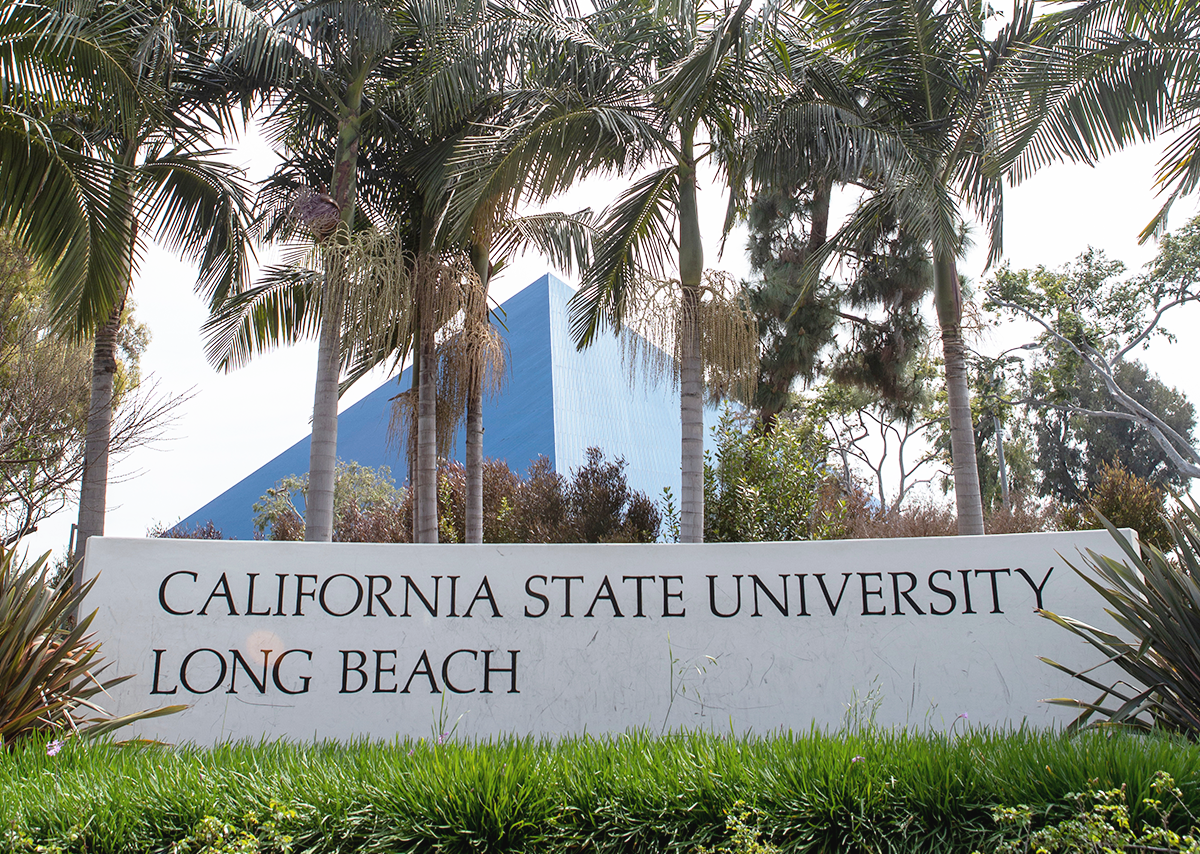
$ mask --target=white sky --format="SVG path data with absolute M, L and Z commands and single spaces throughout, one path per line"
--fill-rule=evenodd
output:
M 194 268 L 156 248 L 148 250 L 133 291 L 138 319 L 148 325 L 154 337 L 143 358 L 143 373 L 155 376 L 164 392 L 192 394 L 162 440 L 116 461 L 111 467 L 106 535 L 142 537 L 155 522 L 171 524 L 188 515 L 308 433 L 315 373 L 315 344 L 309 343 L 273 352 L 230 374 L 217 374 L 204 359 L 200 328 L 206 317 L 202 302 L 193 294 Z M 1157 148 L 1143 146 L 1110 157 L 1095 168 L 1065 164 L 1049 168 L 1006 195 L 1005 256 L 1015 267 L 1064 264 L 1092 245 L 1136 269 L 1154 256 L 1155 246 L 1137 246 L 1137 234 L 1158 208 L 1151 187 Z M 1185 308 L 1167 325 L 1182 334 L 1177 345 L 1157 344 L 1146 360 L 1162 379 L 1200 404 L 1200 342 L 1185 333 L 1200 317 Z M 708 266 L 719 266 L 740 277 L 748 274 L 743 232 L 730 236 L 724 258 L 718 259 L 716 249 L 725 208 L 718 190 L 701 192 Z M 541 258 L 527 257 L 513 264 L 493 285 L 492 294 L 501 302 L 551 268 Z M 64 551 L 75 512 L 70 507 L 48 521 L 25 543 L 32 553 Z M 601 210 L 626 185 L 615 179 L 580 186 L 553 208 L 572 210 L 588 205 Z M 260 139 L 247 139 L 232 156 L 256 178 L 264 176 L 273 158 Z M 342 400 L 343 409 L 375 389 L 387 376 L 379 372 L 360 381 Z M 976 280 L 983 274 L 984 246 L 978 247 L 962 267 L 962 274 Z M 1194 197 L 1177 205 L 1170 224 L 1179 227 L 1198 209 Z

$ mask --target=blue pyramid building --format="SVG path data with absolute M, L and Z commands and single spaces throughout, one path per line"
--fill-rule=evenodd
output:
M 502 333 L 509 349 L 507 382 L 500 394 L 484 401 L 484 456 L 506 461 L 510 468 L 522 474 L 533 459 L 543 454 L 563 476 L 586 462 L 586 449 L 598 446 L 609 458 L 624 457 L 629 485 L 656 499 L 667 486 L 677 498 L 680 492 L 680 450 L 679 391 L 667 380 L 653 382 L 639 370 L 632 384 L 620 341 L 612 335 L 601 336 L 589 349 L 578 351 L 569 337 L 567 303 L 573 294 L 571 287 L 547 274 L 501 304 Z M 389 447 L 387 429 L 394 395 L 411 387 L 411 367 L 341 413 L 338 422 L 338 459 L 372 467 L 389 466 L 398 484 L 407 481 L 407 463 L 394 443 Z M 253 537 L 252 505 L 282 478 L 308 471 L 311 437 L 301 440 L 180 522 L 188 530 L 211 520 L 225 536 L 246 539 Z M 465 440 L 461 430 L 453 454 L 461 461 Z M 713 411 L 706 411 L 706 423 L 712 423 Z

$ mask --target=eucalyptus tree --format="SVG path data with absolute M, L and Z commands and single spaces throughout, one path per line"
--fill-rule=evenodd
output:
M 220 112 L 205 112 L 187 82 L 216 37 L 214 28 L 191 7 L 144 0 L 67 5 L 37 0 L 20 0 L 0 14 L 0 37 L 6 57 L 1 67 L 4 113 L 4 156 L 4 221 L 16 224 L 15 234 L 51 272 L 51 295 L 58 324 L 71 335 L 93 337 L 93 364 L 75 556 L 81 556 L 89 537 L 103 533 L 113 413 L 116 337 L 146 235 L 198 262 L 197 288 L 212 295 L 240 285 L 247 276 L 249 247 L 245 188 L 237 172 L 207 143 Z M 13 126 L 20 121 L 25 129 L 24 150 Z M 33 174 L 14 174 L 33 165 Z

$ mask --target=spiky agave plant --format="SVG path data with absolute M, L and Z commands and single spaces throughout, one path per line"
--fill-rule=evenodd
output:
M 118 716 L 108 713 L 92 699 L 131 676 L 124 676 L 102 681 L 98 677 L 109 666 L 101 662 L 99 641 L 87 631 L 96 612 L 87 615 L 71 628 L 67 616 L 77 609 L 96 579 L 77 589 L 71 587 L 71 573 L 65 573 L 55 582 L 45 554 L 28 566 L 21 566 L 16 547 L 6 548 L 0 545 L 0 747 L 11 747 L 17 740 L 41 731 L 57 729 L 82 735 L 101 735 L 138 720 L 173 713 L 187 707 L 179 705 Z
M 1047 610 L 1040 613 L 1089 643 L 1123 671 L 1126 678 L 1108 686 L 1090 675 L 1097 667 L 1079 671 L 1046 658 L 1042 660 L 1102 692 L 1092 703 L 1063 697 L 1046 701 L 1083 710 L 1068 730 L 1115 725 L 1147 730 L 1155 728 L 1179 733 L 1200 741 L 1200 506 L 1193 502 L 1191 507 L 1181 505 L 1175 518 L 1167 522 L 1175 546 L 1170 556 L 1152 545 L 1143 544 L 1140 551 L 1103 518 L 1099 517 L 1122 548 L 1128 560 L 1120 561 L 1088 550 L 1085 560 L 1087 572 L 1072 566 L 1108 604 L 1107 611 L 1125 633 L 1125 638 Z

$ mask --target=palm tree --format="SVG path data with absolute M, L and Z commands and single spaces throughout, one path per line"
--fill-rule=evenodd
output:
M 212 127 L 203 121 L 202 107 L 184 85 L 192 64 L 210 47 L 211 27 L 179 8 L 147 2 L 88 5 L 81 15 L 59 4 L 22 0 L 0 17 L 0 38 L 11 52 L 4 73 L 7 85 L 5 145 L 20 146 L 10 122 L 18 109 L 26 118 L 26 157 L 4 158 L 6 219 L 16 224 L 16 234 L 51 270 L 51 295 L 60 324 L 68 334 L 93 337 L 93 367 L 75 557 L 81 556 L 89 537 L 103 534 L 112 424 L 116 337 L 146 227 L 158 242 L 199 262 L 197 288 L 212 295 L 239 285 L 248 273 L 246 192 L 236 170 L 222 162 L 206 141 Z M 24 158 L 49 179 L 49 195 L 8 171 L 21 166 Z
M 949 409 L 952 463 L 960 534 L 984 534 L 962 327 L 962 295 L 957 265 L 965 250 L 963 215 L 969 210 L 987 225 L 990 264 L 1002 251 L 1003 185 L 1015 162 L 1027 170 L 1064 139 L 1135 120 L 1136 108 L 1116 118 L 1081 96 L 1103 67 L 1092 43 L 1058 20 L 1035 18 L 1034 2 L 1016 2 L 1010 21 L 991 39 L 985 34 L 990 14 L 984 6 L 927 0 L 849 0 L 839 3 L 815 2 L 811 22 L 818 32 L 819 46 L 845 64 L 845 72 L 860 94 L 858 120 L 891 138 L 887 160 L 872 177 L 874 190 L 815 258 L 815 267 L 833 252 L 859 243 L 885 220 L 896 220 L 907 233 L 928 245 L 933 259 L 935 304 L 942 338 Z
M 273 141 L 289 149 L 293 156 L 273 181 L 273 187 L 287 186 L 290 204 L 306 192 L 328 204 L 328 229 L 318 228 L 320 238 L 344 244 L 370 214 L 371 193 L 378 197 L 383 188 L 364 185 L 362 173 L 371 166 L 360 156 L 365 149 L 382 158 L 387 137 L 407 133 L 396 91 L 396 78 L 413 67 L 415 24 L 406 9 L 377 0 L 351 0 L 341 4 L 228 3 L 225 20 L 238 23 L 244 36 L 222 58 L 212 86 L 223 86 L 248 105 L 258 100 L 271 106 L 266 122 Z M 305 511 L 305 539 L 330 542 L 332 537 L 339 381 L 344 363 L 342 335 L 346 311 L 345 292 L 332 287 L 327 269 L 324 282 L 280 276 L 254 288 L 224 295 L 208 325 L 210 358 L 221 368 L 230 369 L 258 350 L 315 330 L 318 340 L 309 477 Z M 290 209 L 264 229 L 268 239 L 287 233 Z M 420 231 L 420 222 L 410 222 L 404 237 Z M 390 187 L 392 196 L 403 196 L 403 188 Z
M 482 404 L 486 380 L 490 376 L 492 389 L 500 388 L 496 369 L 503 361 L 490 356 L 491 349 L 485 344 L 490 338 L 485 332 L 490 326 L 486 300 L 496 257 L 502 262 L 505 258 L 533 248 L 550 259 L 555 266 L 569 274 L 575 267 L 587 264 L 593 230 L 591 210 L 585 210 L 570 214 L 552 213 L 510 218 L 501 222 L 497 234 L 490 239 L 484 237 L 494 229 L 489 225 L 477 226 L 474 239 L 470 241 L 470 256 L 481 286 L 465 308 L 471 340 L 482 343 L 469 358 L 470 367 L 467 372 L 465 464 L 467 501 L 465 516 L 465 538 L 467 543 L 483 543 L 483 431 Z M 489 202 L 501 201 L 503 194 L 499 194 Z
M 703 538 L 703 484 L 702 451 L 704 376 L 701 317 L 709 311 L 698 207 L 696 173 L 698 164 L 710 158 L 724 176 L 731 171 L 724 154 L 732 149 L 754 99 L 757 65 L 747 60 L 747 0 L 732 9 L 691 2 L 676 4 L 604 2 L 593 15 L 559 19 L 556 45 L 540 61 L 541 80 L 557 80 L 554 88 L 532 87 L 517 92 L 508 106 L 515 119 L 501 134 L 464 143 L 462 161 L 468 200 L 494 195 L 511 207 L 520 198 L 546 199 L 587 173 L 647 170 L 603 216 L 593 241 L 593 260 L 571 305 L 572 334 L 580 347 L 586 346 L 607 326 L 618 331 L 639 306 L 652 308 L 664 290 L 655 284 L 675 261 L 679 268 L 674 310 L 663 326 L 681 387 L 682 459 L 682 540 L 697 543 Z
M 340 294 L 308 277 L 280 271 L 260 286 L 232 296 L 210 320 L 210 353 L 220 366 L 230 367 L 261 348 L 316 329 L 321 339 L 306 520 L 306 539 L 331 538 L 331 492 L 321 486 L 335 458 L 337 381 L 344 367 L 349 375 L 343 389 L 380 362 L 413 352 L 416 415 L 415 532 L 417 542 L 436 542 L 436 331 L 466 303 L 486 305 L 484 298 L 468 298 L 467 240 L 460 231 L 438 228 L 450 178 L 443 168 L 456 138 L 488 114 L 490 87 L 503 76 L 504 29 L 482 5 L 466 0 L 458 4 L 411 2 L 400 5 L 360 0 L 348 5 L 281 8 L 277 20 L 257 18 L 258 35 L 230 54 L 224 64 L 241 90 L 274 104 L 269 122 L 277 142 L 289 150 L 289 159 L 273 179 L 267 197 L 287 202 L 265 232 L 273 237 L 290 231 L 296 191 L 320 186 L 333 168 L 329 191 L 315 194 L 337 213 L 342 234 L 389 222 L 407 246 L 410 262 L 407 320 L 388 329 L 376 319 L 370 340 L 342 341 L 343 326 L 349 314 Z M 345 26 L 333 14 L 348 16 Z

